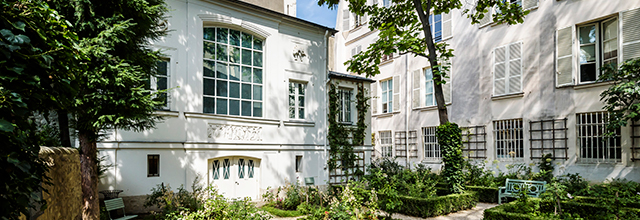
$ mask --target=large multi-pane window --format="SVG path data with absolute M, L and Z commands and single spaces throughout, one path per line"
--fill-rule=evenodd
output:
M 580 162 L 621 162 L 621 137 L 619 128 L 612 132 L 610 136 L 605 136 L 606 133 L 611 132 L 606 128 L 609 118 L 609 114 L 606 112 L 592 112 L 588 113 L 580 113 L 576 115 L 576 125 L 578 132 L 578 144 L 580 147 Z
M 436 136 L 436 127 L 423 127 L 422 130 L 422 136 L 424 147 L 424 154 L 425 160 L 439 160 L 442 158 L 439 144 L 438 143 Z
M 379 133 L 380 137 L 380 140 L 382 157 L 392 157 L 392 152 L 393 148 L 392 141 L 392 132 L 390 131 L 380 131 Z
M 392 112 L 393 100 L 393 79 L 388 79 L 390 80 L 383 81 L 381 82 L 382 92 L 382 113 L 385 113 Z
M 339 116 L 339 121 L 348 123 L 352 122 L 351 113 L 351 105 L 352 101 L 351 100 L 352 94 L 352 90 L 348 89 L 340 89 L 339 92 L 340 103 Z
M 151 78 L 151 90 L 157 92 L 158 98 L 162 99 L 163 105 L 160 109 L 167 110 L 171 109 L 169 105 L 170 101 L 167 91 L 159 92 L 158 91 L 166 90 L 169 88 L 170 76 L 169 60 L 164 60 L 164 59 L 157 62 L 156 65 L 157 70 L 155 76 Z
M 524 158 L 523 126 L 523 119 L 510 119 L 508 120 L 501 120 L 493 122 L 494 135 L 496 151 L 497 158 Z
M 203 62 L 204 68 L 203 93 L 204 113 L 212 113 L 216 114 L 258 117 L 263 117 L 263 40 L 247 33 L 232 29 L 216 27 L 205 27 L 203 37 Z
M 605 65 L 617 65 L 618 53 L 618 18 L 612 18 L 603 21 L 589 24 L 578 27 L 578 40 L 580 45 L 579 64 L 580 62 L 579 73 L 579 79 L 581 83 L 596 81 L 600 74 L 599 69 Z
M 289 82 L 289 118 L 294 119 L 305 119 L 305 96 L 306 84 L 298 82 Z
M 426 70 L 425 68 L 425 106 L 433 106 L 436 104 L 434 92 L 434 85 L 432 69 L 431 68 L 427 68 Z

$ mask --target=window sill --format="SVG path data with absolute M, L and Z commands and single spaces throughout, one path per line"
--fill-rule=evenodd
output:
M 381 118 L 394 116 L 392 115 L 396 114 L 401 113 L 398 111 L 396 112 L 380 113 L 381 114 L 372 115 L 372 117 Z
M 349 34 L 353 33 L 359 30 L 364 26 L 366 25 L 363 24 L 361 24 L 359 25 L 354 28 L 349 30 Z
M 431 106 L 423 107 L 414 108 L 411 110 L 427 111 L 437 110 L 437 105 L 433 106 Z M 452 104 L 450 103 L 446 103 L 445 106 L 449 106 Z
M 519 98 L 524 96 L 524 92 L 519 92 L 521 93 L 509 94 L 505 95 L 493 96 L 491 98 L 493 101 L 498 100 L 508 99 L 513 98 Z
M 153 112 L 155 113 L 154 114 L 159 116 L 170 117 L 179 117 L 179 112 L 177 111 L 161 110 L 157 110 Z
M 310 127 L 315 127 L 315 122 L 309 121 L 297 121 L 289 120 L 291 121 L 286 121 L 282 123 L 286 126 L 293 126 Z
M 497 158 L 496 160 L 500 162 L 524 162 L 525 159 L 523 158 Z
M 380 63 L 378 66 L 382 66 L 393 62 L 394 60 L 394 58 L 390 58 L 392 59 L 389 59 Z
M 573 86 L 574 90 L 577 90 L 591 88 L 605 86 L 609 86 L 614 84 L 615 83 L 611 81 L 607 81 L 605 82 L 596 82 L 584 83 L 576 85 Z
M 186 118 L 193 118 L 210 119 L 217 120 L 234 121 L 239 122 L 254 123 L 263 124 L 276 125 L 280 125 L 280 120 L 272 119 L 256 118 L 241 116 L 219 115 L 203 113 L 189 113 L 185 112 L 184 114 Z
M 440 159 L 425 159 L 423 160 L 419 163 L 426 164 L 441 164 L 442 162 L 442 160 Z

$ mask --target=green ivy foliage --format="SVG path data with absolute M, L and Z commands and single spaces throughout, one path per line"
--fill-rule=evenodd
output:
M 462 155 L 461 131 L 457 124 L 449 122 L 437 127 L 436 136 L 441 149 L 444 166 L 442 173 L 450 191 L 453 193 L 463 193 L 464 191 L 463 184 L 464 180 L 463 167 L 465 163 L 464 157 Z

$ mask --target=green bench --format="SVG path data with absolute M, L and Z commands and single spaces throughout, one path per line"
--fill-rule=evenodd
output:
M 503 198 L 510 197 L 517 198 L 522 190 L 526 190 L 526 195 L 533 197 L 539 197 L 545 190 L 546 181 L 534 181 L 528 180 L 510 179 L 506 179 L 505 187 L 500 187 L 499 190 L 498 203 L 501 205 Z
M 138 216 L 136 215 L 126 215 L 124 211 L 124 204 L 122 198 L 114 198 L 116 199 L 106 200 L 104 201 L 106 209 L 109 214 L 109 219 L 114 220 L 125 220 L 135 218 Z M 119 210 L 117 209 L 122 209 L 123 216 L 115 219 L 111 217 L 111 211 L 115 210 Z

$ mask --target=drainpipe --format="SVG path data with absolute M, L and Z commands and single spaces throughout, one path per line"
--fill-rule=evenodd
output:
M 327 45 L 328 41 L 328 30 L 325 30 L 324 39 L 323 37 L 324 45 L 325 71 L 324 78 L 325 76 L 324 88 L 325 86 L 324 99 L 324 103 L 323 103 L 325 107 L 324 110 L 325 110 L 324 114 L 325 120 L 324 119 L 325 130 L 325 134 L 324 149 L 323 147 L 325 157 L 327 160 L 325 160 L 324 168 L 326 171 L 327 167 L 328 156 L 327 154 L 328 134 L 328 120 L 327 116 L 328 108 L 327 100 L 328 90 L 328 85 L 330 81 L 330 79 L 328 76 L 329 72 L 328 61 L 328 49 L 329 49 Z
M 406 111 L 405 116 L 405 141 L 406 147 L 405 145 L 407 168 L 411 168 L 410 164 L 409 145 L 408 139 L 409 135 L 409 130 L 408 126 L 409 122 L 410 107 L 411 105 L 409 101 L 410 93 L 409 75 L 408 66 L 408 56 L 409 55 L 405 54 L 405 67 L 406 87 L 405 85 L 406 92 L 406 96 L 405 107 Z

